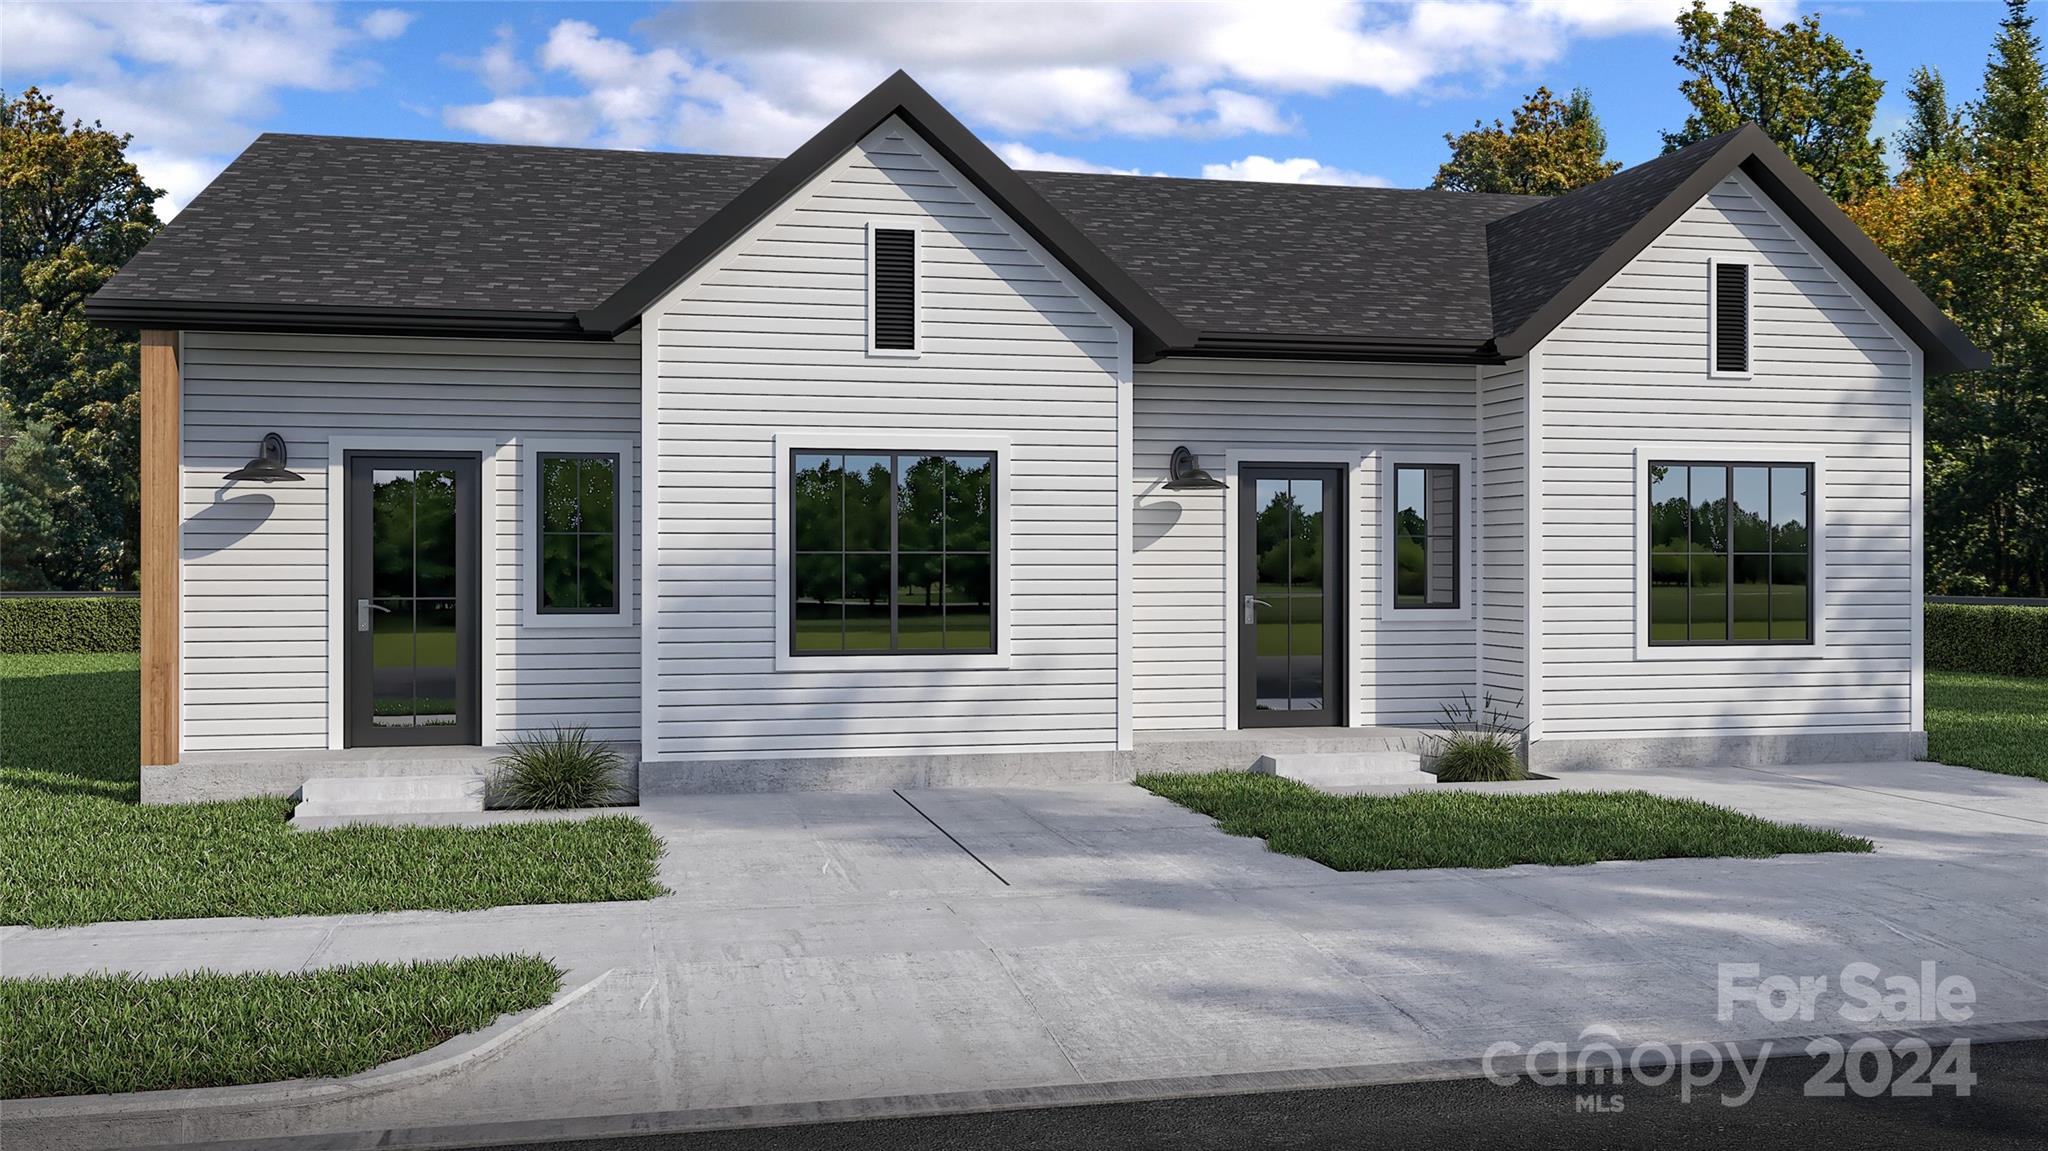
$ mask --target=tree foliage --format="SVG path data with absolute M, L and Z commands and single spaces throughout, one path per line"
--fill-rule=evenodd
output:
M 0 304 L 5 353 L 0 365 L 0 437 L 8 441 L 0 462 L 0 520 L 7 532 L 0 583 L 8 587 L 97 589 L 134 586 L 137 565 L 139 410 L 138 349 L 132 334 L 86 324 L 80 306 L 153 236 L 160 225 L 152 205 L 161 193 L 146 186 L 126 152 L 129 137 L 74 120 L 69 123 L 47 95 L 32 87 L 11 101 L 0 95 Z
M 1871 135 L 1872 122 L 1883 87 L 1862 55 L 1821 29 L 1817 14 L 1773 29 L 1758 9 L 1736 2 L 1722 16 L 1710 11 L 1703 0 L 1697 0 L 1677 21 L 1683 44 L 1673 60 L 1689 74 L 1680 89 L 1694 109 L 1679 132 L 1663 134 L 1667 152 L 1734 129 L 1749 121 L 1758 124 L 1839 203 L 1846 203 L 1887 180 L 1882 141 Z
M 1555 196 L 1613 175 L 1623 165 L 1606 159 L 1607 138 L 1585 89 L 1576 89 L 1567 100 L 1558 100 L 1547 88 L 1539 87 L 1513 115 L 1512 128 L 1496 119 L 1491 127 L 1477 121 L 1469 132 L 1445 135 L 1452 157 L 1441 166 L 1431 187 L 1456 191 Z
M 1961 594 L 2048 595 L 2048 88 L 2026 0 L 2008 0 L 2008 13 L 1990 53 L 1981 100 L 1964 110 L 1956 146 L 1915 148 L 1898 179 L 1851 205 L 1851 215 L 1994 360 L 1990 369 L 1929 379 L 1926 394 L 1928 566 L 1934 591 Z
M 1945 81 L 1938 70 L 1920 66 L 1913 71 L 1907 96 L 1912 109 L 1908 124 L 1899 132 L 1898 145 L 1902 161 L 1909 168 L 1957 164 L 1964 158 L 1969 146 L 1961 109 L 1951 107 L 1947 97 Z

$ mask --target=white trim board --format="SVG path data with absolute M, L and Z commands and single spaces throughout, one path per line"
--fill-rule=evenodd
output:
M 918 359 L 922 355 L 927 337 L 925 307 L 926 292 L 923 281 L 923 220 L 915 217 L 877 217 L 867 220 L 864 231 L 863 263 L 865 279 L 864 354 L 870 358 Z M 912 285 L 913 347 L 905 349 L 876 347 L 875 330 L 877 310 L 876 301 L 875 235 L 878 229 L 908 231 L 912 234 Z
M 1630 536 L 1633 555 L 1633 618 L 1635 659 L 1643 661 L 1811 661 L 1826 657 L 1826 597 L 1827 454 L 1819 449 L 1796 449 L 1708 443 L 1639 444 L 1634 453 Z M 1808 644 L 1651 645 L 1648 641 L 1650 586 L 1647 520 L 1650 504 L 1648 464 L 1658 458 L 1679 462 L 1789 464 L 1810 464 L 1811 521 L 1808 525 L 1811 618 Z
M 328 603 L 326 721 L 328 749 L 341 750 L 345 745 L 345 689 L 344 653 L 349 611 L 345 596 L 345 453 L 377 451 L 475 453 L 479 458 L 479 502 L 486 524 L 494 524 L 493 506 L 502 464 L 501 452 L 517 442 L 489 437 L 416 433 L 353 434 L 330 436 L 327 440 L 327 599 Z M 479 743 L 491 747 L 499 742 L 500 719 L 495 685 L 503 629 L 489 601 L 491 593 L 486 590 L 479 605 Z M 500 531 L 479 531 L 479 574 L 495 572 L 500 560 Z
M 823 428 L 778 430 L 772 437 L 775 490 L 772 517 L 775 593 L 775 665 L 777 672 L 812 672 L 1005 669 L 1011 665 L 1009 573 L 1012 557 L 1010 529 L 1013 507 L 1010 488 L 1014 461 L 1008 436 L 945 432 L 857 432 Z M 841 452 L 987 452 L 996 456 L 996 481 L 993 580 L 995 628 L 993 653 L 892 653 L 873 655 L 797 655 L 791 651 L 792 576 L 790 454 L 796 451 Z

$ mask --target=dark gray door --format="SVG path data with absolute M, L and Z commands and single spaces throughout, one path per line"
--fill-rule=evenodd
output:
M 1343 673 L 1344 472 L 1341 468 L 1308 466 L 1257 466 L 1240 468 L 1239 581 L 1239 726 L 1336 726 L 1344 724 Z
M 476 455 L 362 453 L 346 456 L 345 555 L 345 742 L 350 746 L 472 744 L 479 742 L 480 527 L 479 464 Z

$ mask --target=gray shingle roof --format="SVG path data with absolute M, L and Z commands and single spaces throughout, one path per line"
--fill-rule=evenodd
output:
M 567 314 L 597 305 L 776 163 L 759 158 L 269 134 L 258 139 L 102 290 L 101 301 L 166 302 Z M 1532 203 L 1526 198 L 1417 191 L 1031 172 L 1023 178 L 1187 324 L 1203 331 L 1372 340 L 1415 336 L 1478 345 L 1490 337 L 1485 224 Z
M 568 313 L 600 301 L 774 165 L 771 159 L 294 135 L 265 134 L 249 147 L 101 292 L 108 299 L 345 307 Z
M 1105 297 L 1150 341 L 1142 351 L 1350 358 L 1483 360 L 1523 354 L 1712 184 L 1739 165 L 1927 350 L 1931 372 L 1983 366 L 1981 352 L 1753 125 L 1681 149 L 1554 200 L 1424 191 L 1011 171 L 901 72 L 787 159 L 270 134 L 261 137 L 86 305 L 93 319 L 134 326 L 406 331 L 606 338 L 629 323 L 680 261 L 699 260 L 887 114 L 907 115 Z

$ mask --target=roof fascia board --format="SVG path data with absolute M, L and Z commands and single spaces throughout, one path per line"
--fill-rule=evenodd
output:
M 1932 375 L 1989 368 L 1991 357 L 1980 349 L 1783 151 L 1768 143 L 1742 160 L 1740 168 L 1800 230 L 1920 346 L 1925 355 L 1925 370 Z
M 1517 329 L 1495 341 L 1498 352 L 1510 358 L 1525 355 L 1732 172 L 1741 169 L 1889 316 L 1907 330 L 1926 354 L 1926 370 L 1931 374 L 1987 368 L 1991 358 L 1971 343 L 1968 338 L 1757 125 L 1748 123 L 1597 259 Z
M 1196 336 L 916 83 L 900 70 L 847 110 L 598 306 L 579 313 L 578 322 L 595 333 L 611 336 L 632 325 L 653 304 L 726 245 L 812 181 L 824 169 L 892 115 L 902 119 L 1109 306 L 1133 325 L 1137 359 L 1150 358 L 1163 348 L 1192 346 Z
M 1202 335 L 1192 347 L 1169 349 L 1153 357 L 1228 358 L 1346 362 L 1492 364 L 1504 363 L 1507 359 L 1490 345 L 1456 341 L 1379 341 L 1358 339 L 1211 333 Z
M 263 331 L 365 334 L 602 340 L 611 336 L 585 330 L 570 313 L 485 311 L 450 309 L 361 308 L 314 305 L 286 305 L 128 300 L 95 296 L 84 304 L 89 322 L 115 328 L 162 328 L 198 331 Z

